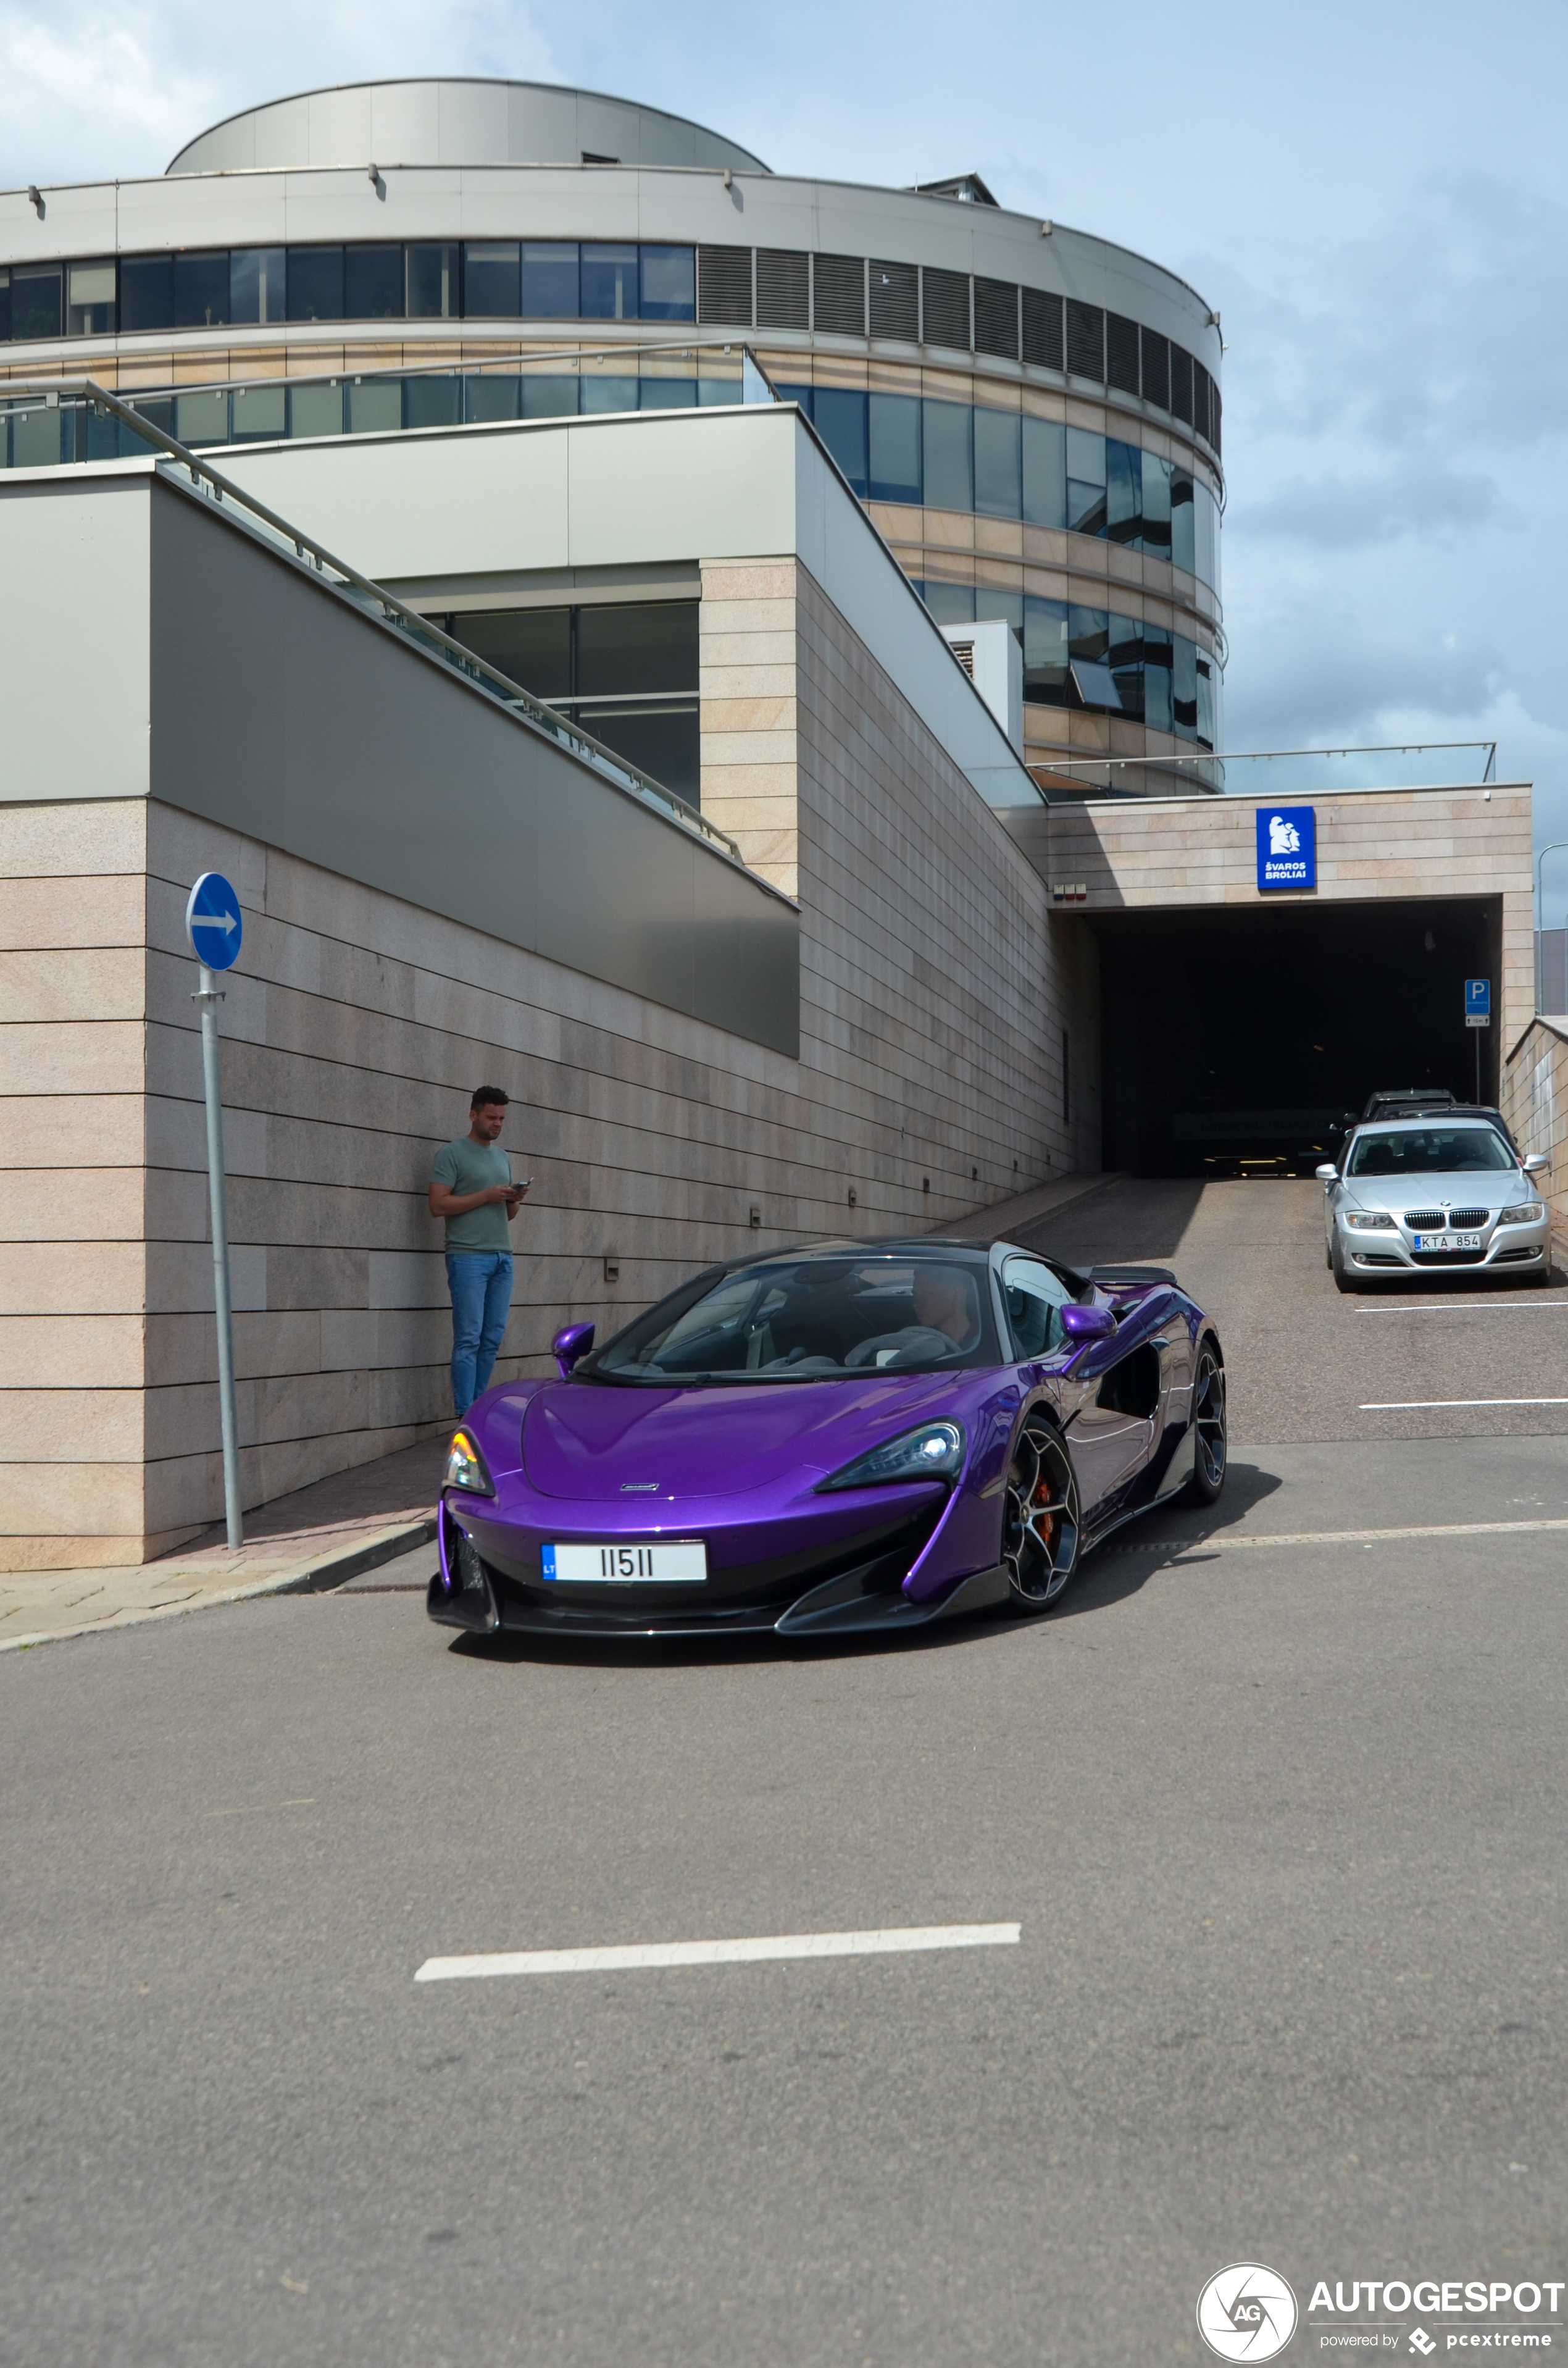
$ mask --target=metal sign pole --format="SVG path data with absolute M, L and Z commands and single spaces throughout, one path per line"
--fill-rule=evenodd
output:
M 238 957 L 243 939 L 243 914 L 233 885 L 219 872 L 203 873 L 192 886 L 186 910 L 186 932 L 199 964 L 199 988 L 194 997 L 199 1006 L 214 1283 L 225 1515 L 228 1548 L 236 1551 L 244 1544 L 233 1348 L 231 1281 L 227 1234 L 218 1010 L 224 995 L 216 984 L 215 972 L 228 970 Z
M 212 973 L 204 962 L 199 969 L 199 985 L 194 999 L 200 1005 L 203 1073 L 216 1319 L 225 1513 L 228 1547 L 236 1551 L 244 1544 L 232 1335 L 232 1309 L 227 1228 L 217 1004 L 224 998 Z

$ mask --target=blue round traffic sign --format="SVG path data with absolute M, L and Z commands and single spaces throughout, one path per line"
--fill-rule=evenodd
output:
M 225 970 L 234 962 L 240 951 L 243 931 L 240 904 L 234 888 L 222 874 L 211 871 L 200 876 L 191 889 L 186 911 L 186 927 L 191 946 L 199 962 L 211 970 Z

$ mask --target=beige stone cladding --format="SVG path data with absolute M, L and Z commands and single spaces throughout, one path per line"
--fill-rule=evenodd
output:
M 1551 1164 L 1538 1182 L 1551 1210 L 1558 1232 L 1568 1241 L 1568 1018 L 1537 1016 L 1506 1055 L 1500 1091 L 1501 1112 L 1525 1154 L 1544 1156 Z
M 611 1326 L 700 1264 L 787 1239 L 931 1225 L 1096 1156 L 1099 1117 L 1091 1090 L 1062 1116 L 1062 1033 L 1074 1044 L 1074 1076 L 1093 1086 L 1096 951 L 1081 923 L 1051 916 L 1045 886 L 806 572 L 790 560 L 734 572 L 705 628 L 715 670 L 734 669 L 714 739 L 738 744 L 733 780 L 760 768 L 778 871 L 794 848 L 803 905 L 801 1055 L 794 1060 L 154 801 L 18 805 L 0 809 L 4 1277 L 0 1311 L 0 1535 L 13 1565 L 72 1568 L 148 1557 L 187 1538 L 222 1510 L 198 1019 L 182 906 L 200 870 L 223 870 L 239 888 L 247 934 L 221 1012 L 243 1492 L 252 1505 L 429 1434 L 449 1419 L 449 1322 L 438 1235 L 424 1199 L 434 1146 L 464 1129 L 471 1087 L 494 1079 L 517 1097 L 503 1142 L 535 1188 L 517 1224 L 517 1296 L 498 1375 L 546 1369 L 550 1334 L 571 1315 Z
M 1492 787 L 1335 791 L 1312 795 L 1316 816 L 1318 888 L 1298 898 L 1275 892 L 1271 904 L 1454 896 L 1501 900 L 1502 928 L 1498 1015 L 1504 1044 L 1516 1040 L 1531 1017 L 1534 1000 L 1531 920 L 1531 799 L 1528 785 L 1505 784 Z M 1085 886 L 1084 911 L 1256 905 L 1256 796 L 1241 796 L 1085 802 L 1019 813 L 1009 822 L 1014 837 L 1047 882 Z

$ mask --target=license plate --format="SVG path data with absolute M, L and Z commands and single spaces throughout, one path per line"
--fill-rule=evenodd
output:
M 1482 1235 L 1449 1232 L 1416 1234 L 1414 1237 L 1414 1247 L 1418 1251 L 1478 1251 L 1483 1247 Z
M 542 1577 L 546 1583 L 598 1584 L 704 1584 L 708 1577 L 705 1543 L 700 1539 L 630 1544 L 616 1543 L 562 1544 L 544 1543 L 541 1546 Z

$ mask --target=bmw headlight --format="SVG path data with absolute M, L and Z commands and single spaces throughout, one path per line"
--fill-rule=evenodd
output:
M 441 1485 L 443 1488 L 456 1488 L 465 1492 L 494 1497 L 495 1489 L 481 1449 L 472 1432 L 460 1427 L 453 1437 Z
M 819 1485 L 819 1493 L 930 1478 L 949 1478 L 961 1469 L 965 1438 L 961 1427 L 949 1420 L 923 1424 L 861 1455 Z
M 1393 1228 L 1394 1221 L 1392 1215 L 1380 1212 L 1367 1212 L 1346 1211 L 1344 1214 L 1346 1223 L 1350 1228 L 1387 1230 Z
M 1536 1199 L 1506 1207 L 1500 1211 L 1497 1222 L 1501 1224 L 1530 1224 L 1540 1222 L 1545 1214 L 1544 1204 Z

